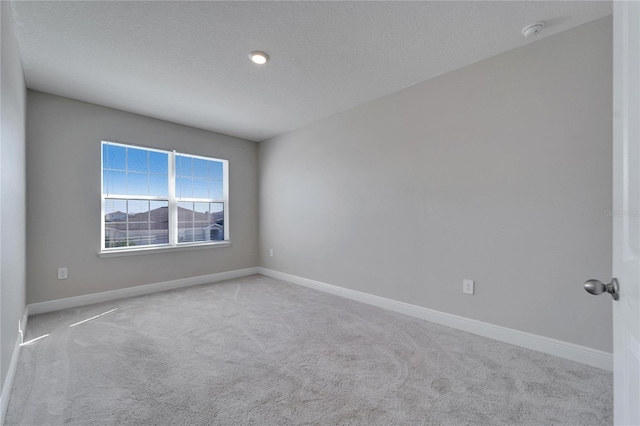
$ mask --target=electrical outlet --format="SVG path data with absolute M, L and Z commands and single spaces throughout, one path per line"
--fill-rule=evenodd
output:
M 62 268 L 58 268 L 58 280 L 63 280 L 68 278 L 68 268 L 66 267 L 60 267 Z
M 474 293 L 474 281 L 466 279 L 463 279 L 463 293 L 473 295 Z
M 274 256 L 274 252 L 273 249 L 270 249 L 270 257 L 273 257 Z

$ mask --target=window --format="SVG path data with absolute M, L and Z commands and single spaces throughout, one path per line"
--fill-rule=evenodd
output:
M 102 252 L 123 251 L 136 251 L 147 248 L 169 248 L 213 244 L 228 241 L 228 161 L 224 160 L 102 141 Z

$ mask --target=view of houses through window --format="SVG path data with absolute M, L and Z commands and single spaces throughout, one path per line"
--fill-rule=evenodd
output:
M 227 161 L 223 160 L 194 156 L 103 141 L 102 151 L 103 249 L 124 249 L 134 247 L 158 245 L 176 246 L 182 244 L 228 240 L 225 230 Z

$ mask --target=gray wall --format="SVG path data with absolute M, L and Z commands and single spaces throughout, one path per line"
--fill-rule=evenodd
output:
M 447 74 L 278 137 L 260 144 L 260 263 L 264 267 L 352 289 L 606 351 L 612 351 L 611 301 L 587 295 L 581 287 L 586 278 L 610 279 L 612 223 L 603 213 L 611 207 L 612 121 L 612 23 L 608 17 Z M 462 294 L 462 278 L 476 280 L 476 295 Z
M 26 211 L 25 196 L 26 169 L 25 158 L 25 125 L 26 91 L 22 67 L 17 42 L 14 35 L 10 4 L 2 0 L 0 4 L 1 40 L 1 70 L 0 74 L 1 110 L 0 163 L 0 321 L 1 325 L 0 336 L 1 348 L 0 352 L 1 380 L 0 384 L 4 384 L 18 334 L 18 323 L 23 313 L 25 306 L 26 269 L 25 264 L 26 255 L 25 218 Z
M 39 92 L 28 91 L 27 155 L 27 202 L 28 282 L 27 297 L 28 303 L 45 301 L 256 266 L 258 261 L 258 208 L 257 143 L 247 141 Z M 100 143 L 103 138 L 167 149 L 174 149 L 187 153 L 228 159 L 230 170 L 230 223 L 231 247 L 205 249 L 101 259 L 97 255 L 100 245 Z M 57 267 L 68 266 L 68 280 L 57 280 Z

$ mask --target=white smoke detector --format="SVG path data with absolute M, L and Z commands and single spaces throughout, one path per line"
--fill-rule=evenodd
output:
M 545 26 L 545 22 L 543 21 L 539 21 L 524 27 L 521 32 L 526 37 L 534 36 L 535 35 L 542 31 L 542 30 Z

